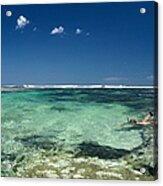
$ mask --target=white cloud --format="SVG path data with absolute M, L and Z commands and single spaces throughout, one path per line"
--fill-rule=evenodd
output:
M 154 78 L 154 76 L 152 75 L 150 75 L 145 78 L 148 80 L 153 80 Z
M 82 33 L 82 30 L 79 28 L 78 27 L 75 31 L 76 34 L 78 35 Z
M 17 22 L 16 29 L 23 29 L 26 25 L 30 23 L 30 22 L 27 18 L 22 15 L 18 17 L 20 18 L 17 19 Z
M 127 80 L 127 78 L 121 77 L 108 77 L 104 78 L 105 81 L 112 82 L 116 82 L 124 80 Z
M 87 31 L 86 36 L 90 36 L 90 33 L 88 32 Z
M 37 27 L 34 27 L 33 29 L 34 33 L 37 29 Z
M 53 28 L 50 34 L 53 35 L 58 34 L 62 34 L 64 32 L 64 28 L 61 26 Z

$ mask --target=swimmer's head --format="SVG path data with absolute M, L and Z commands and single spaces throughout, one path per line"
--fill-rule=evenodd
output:
M 131 119 L 130 118 L 129 123 L 133 124 L 137 124 L 137 121 L 135 119 Z

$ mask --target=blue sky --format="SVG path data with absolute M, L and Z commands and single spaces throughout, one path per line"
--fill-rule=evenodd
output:
M 148 85 L 153 85 L 154 61 L 154 2 L 137 2 L 135 3 L 113 3 L 79 4 L 60 4 L 38 5 L 10 5 L 2 6 L 2 84 L 109 84 Z M 142 7 L 146 8 L 146 14 L 139 13 Z M 6 16 L 6 11 L 12 11 L 12 16 Z

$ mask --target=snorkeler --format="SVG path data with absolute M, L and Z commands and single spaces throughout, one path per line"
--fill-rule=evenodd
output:
M 143 120 L 129 119 L 128 122 L 134 125 L 147 125 L 152 124 L 153 114 L 152 112 L 149 112 L 147 116 L 145 116 Z

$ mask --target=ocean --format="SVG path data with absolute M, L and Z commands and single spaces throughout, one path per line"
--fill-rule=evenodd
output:
M 1 141 L 2 145 L 1 152 L 1 174 L 5 177 L 35 177 L 58 178 L 92 179 L 147 180 L 153 180 L 156 178 L 157 166 L 157 147 L 157 137 L 156 133 L 157 129 L 157 125 L 152 124 L 147 126 L 139 125 L 133 125 L 127 122 L 129 118 L 141 120 L 150 112 L 154 113 L 155 120 L 157 120 L 156 102 L 157 94 L 156 89 L 152 88 L 42 88 L 38 89 L 32 88 L 21 88 L 15 89 L 11 87 L 2 91 L 2 108 Z

